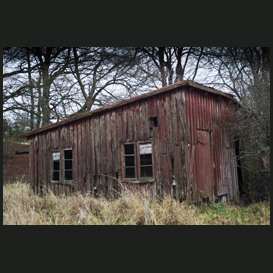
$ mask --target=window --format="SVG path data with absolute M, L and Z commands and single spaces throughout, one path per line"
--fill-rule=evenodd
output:
M 153 174 L 152 153 L 152 144 L 150 143 L 127 143 L 129 144 L 124 144 L 124 173 L 123 178 L 126 180 L 133 180 L 142 179 L 153 178 Z
M 64 150 L 52 151 L 51 164 L 52 167 L 51 172 L 51 183 L 72 184 L 73 184 L 73 156 L 72 149 L 62 149 Z
M 153 173 L 152 158 L 152 147 L 151 143 L 147 143 L 149 144 L 139 144 L 140 164 L 140 176 L 141 178 L 146 177 L 153 177 Z
M 58 181 L 59 183 L 60 179 L 60 152 L 53 152 L 52 155 L 52 160 L 53 164 L 52 169 L 52 180 L 54 181 Z
M 135 178 L 135 153 L 134 144 L 125 144 L 124 147 L 124 153 L 125 171 L 124 178 Z
M 64 180 L 72 180 L 73 178 L 72 155 L 72 150 L 64 150 Z

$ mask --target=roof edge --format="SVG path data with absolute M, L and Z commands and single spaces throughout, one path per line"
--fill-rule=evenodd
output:
M 158 89 L 136 96 L 132 98 L 126 99 L 104 107 L 93 110 L 76 116 L 62 120 L 58 122 L 44 126 L 40 128 L 35 129 L 19 135 L 19 137 L 27 137 L 34 134 L 54 128 L 64 124 L 72 122 L 98 113 L 119 107 L 123 105 L 143 99 L 158 94 L 183 86 L 188 85 L 199 89 L 226 97 L 230 99 L 235 100 L 232 95 L 223 92 L 197 83 L 192 81 L 184 80 L 162 88 Z

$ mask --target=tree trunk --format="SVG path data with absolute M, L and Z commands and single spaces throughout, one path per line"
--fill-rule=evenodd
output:
M 49 105 L 49 98 L 50 82 L 50 78 L 48 72 L 49 68 L 49 64 L 47 63 L 43 63 L 42 65 L 42 69 L 43 89 L 41 105 L 43 118 L 42 122 L 42 126 L 46 126 L 46 125 L 50 124 L 50 113 L 51 111 Z
M 29 49 L 27 46 L 27 54 L 28 70 L 28 75 L 30 90 L 31 103 L 30 118 L 30 130 L 33 130 L 34 128 L 34 101 L 33 88 L 33 84 L 31 76 L 31 71 L 30 58 Z

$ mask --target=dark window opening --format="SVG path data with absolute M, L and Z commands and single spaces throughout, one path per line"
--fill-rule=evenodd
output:
M 65 150 L 64 153 L 65 155 L 65 159 L 72 159 L 72 150 Z
M 150 128 L 157 127 L 158 127 L 157 121 L 157 117 L 151 117 L 149 118 Z
M 149 138 L 153 138 L 153 128 L 156 127 L 157 127 L 157 117 L 150 117 L 149 120 Z
M 64 150 L 64 180 L 72 180 L 73 178 L 73 171 L 72 154 L 72 150 Z
M 52 176 L 52 180 L 59 181 L 60 180 L 59 171 L 53 171 Z
M 59 164 L 60 166 L 59 161 L 53 161 L 53 170 L 56 171 L 58 170 L 59 172 L 60 168 Z
M 126 167 L 133 166 L 134 166 L 134 156 L 125 156 L 125 163 Z
M 65 180 L 72 180 L 73 178 L 72 171 L 65 171 Z
M 141 166 L 140 168 L 141 174 L 140 174 L 142 178 L 145 177 L 153 177 L 153 175 L 152 166 L 144 166 L 146 167 Z
M 142 154 L 144 155 L 140 155 L 140 165 L 152 165 L 152 154 Z
M 127 144 L 123 147 L 125 147 L 125 155 L 134 154 L 134 144 Z
M 134 144 L 128 144 L 124 145 L 124 152 L 125 170 L 125 178 L 135 178 L 135 159 Z
M 135 178 L 135 171 L 134 167 L 132 168 L 126 168 L 125 173 L 125 177 L 128 178 Z
M 65 163 L 65 169 L 72 169 L 72 160 L 66 160 Z

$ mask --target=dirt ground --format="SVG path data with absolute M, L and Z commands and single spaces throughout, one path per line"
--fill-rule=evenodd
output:
M 4 138 L 3 143 L 3 184 L 7 184 L 16 182 L 16 180 L 21 180 L 23 177 L 23 182 L 29 182 L 29 154 L 15 154 L 16 151 L 22 152 L 25 151 L 29 151 L 29 148 L 28 143 L 21 143 L 10 140 L 5 140 Z

